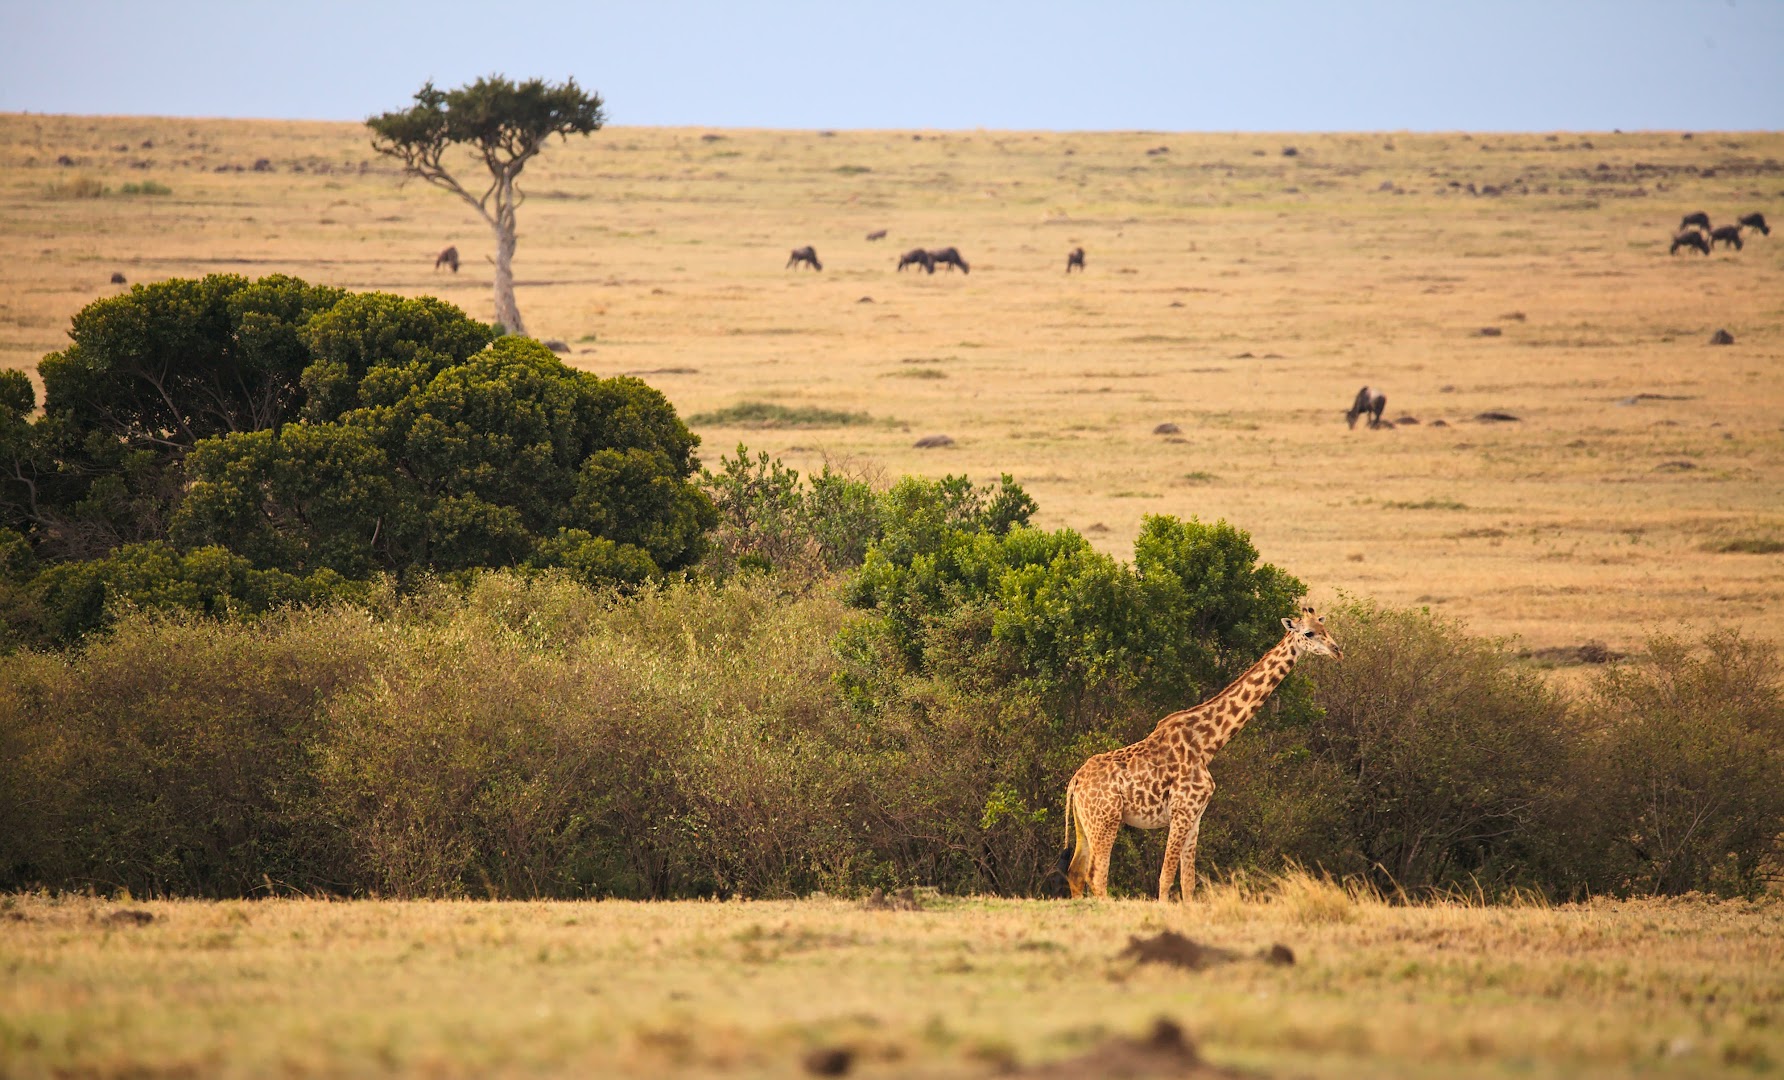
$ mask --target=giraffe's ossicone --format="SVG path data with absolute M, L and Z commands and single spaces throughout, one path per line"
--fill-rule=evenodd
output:
M 1066 849 L 1059 861 L 1073 899 L 1088 890 L 1095 896 L 1106 897 L 1110 856 L 1119 830 L 1124 824 L 1147 830 L 1170 827 L 1159 883 L 1159 900 L 1168 902 L 1173 884 L 1181 873 L 1181 900 L 1188 902 L 1194 889 L 1194 862 L 1201 820 L 1215 788 L 1207 763 L 1258 711 L 1304 653 L 1342 659 L 1342 651 L 1312 607 L 1306 607 L 1299 618 L 1284 618 L 1285 637 L 1231 684 L 1200 705 L 1162 717 L 1152 732 L 1139 742 L 1089 758 L 1072 777 L 1066 792 Z

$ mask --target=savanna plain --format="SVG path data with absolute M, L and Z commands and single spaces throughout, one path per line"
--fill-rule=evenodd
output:
M 742 441 L 805 470 L 830 461 L 875 474 L 1012 474 L 1041 504 L 1037 525 L 1072 528 L 1123 556 L 1147 513 L 1231 520 L 1324 602 L 1346 594 L 1443 611 L 1481 633 L 1516 636 L 1537 663 L 1636 649 L 1649 631 L 1726 626 L 1777 643 L 1784 542 L 1784 236 L 1747 235 L 1742 251 L 1667 254 L 1680 215 L 1703 209 L 1719 225 L 1756 210 L 1784 220 L 1784 135 L 1754 133 L 1249 135 L 720 131 L 613 128 L 550 149 L 527 168 L 516 271 L 529 331 L 564 343 L 568 362 L 602 374 L 634 373 L 662 390 L 701 436 L 708 465 Z M 1189 905 L 927 897 L 882 910 L 844 899 L 717 903 L 225 902 L 21 895 L 0 900 L 0 1074 L 110 1076 L 413 1073 L 775 1075 L 839 1066 L 867 1075 L 983 1075 L 1047 1067 L 1093 1076 L 1159 1015 L 1179 1021 L 1211 1068 L 1281 1076 L 1691 1076 L 1766 1073 L 1784 1064 L 1784 914 L 1777 898 L 1488 905 L 1464 898 L 1398 904 L 1295 873 L 1205 886 Z M 224 271 L 444 298 L 489 318 L 490 236 L 461 203 L 397 175 L 356 125 L 6 115 L 0 131 L 0 365 L 26 369 L 62 345 L 73 312 L 132 283 Z M 1199 971 L 1122 956 L 1130 937 L 1172 930 L 1231 953 Z M 971 273 L 894 271 L 900 250 L 956 245 Z M 1344 408 L 1364 383 L 1387 393 L 1390 428 L 1345 427 Z M 789 248 L 811 244 L 824 270 L 783 270 Z M 458 275 L 432 265 L 449 243 L 465 258 Z M 1293 950 L 1293 965 L 1258 959 L 1274 943 Z M 1065 274 L 1066 252 L 1082 246 L 1086 272 Z

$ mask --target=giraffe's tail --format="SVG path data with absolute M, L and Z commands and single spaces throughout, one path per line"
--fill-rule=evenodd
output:
M 1089 849 L 1089 838 L 1082 821 L 1076 798 L 1077 778 L 1075 774 L 1067 789 L 1065 804 L 1066 830 L 1066 846 L 1059 859 L 1059 871 L 1065 877 L 1068 896 L 1075 898 L 1083 893 L 1089 881 L 1091 855 Z
M 1065 847 L 1058 860 L 1058 867 L 1060 874 L 1068 878 L 1075 851 L 1075 843 L 1076 833 L 1073 808 L 1073 789 L 1068 785 L 1065 801 Z

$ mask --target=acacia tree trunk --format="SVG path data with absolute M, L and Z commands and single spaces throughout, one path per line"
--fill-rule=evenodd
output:
M 496 245 L 494 296 L 496 319 L 508 334 L 525 335 L 526 331 L 519 312 L 514 292 L 512 260 L 517 243 L 516 212 L 520 195 L 515 187 L 513 172 L 508 172 L 498 180 L 495 193 L 496 212 L 493 217 L 485 213 L 495 235 Z
M 511 262 L 516 247 L 517 239 L 512 227 L 505 230 L 501 225 L 492 222 L 496 243 L 496 254 L 494 280 L 494 297 L 496 320 L 508 334 L 523 335 L 527 334 L 516 303 Z

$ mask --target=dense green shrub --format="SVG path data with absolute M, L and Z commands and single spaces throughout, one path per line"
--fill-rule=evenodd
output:
M 35 601 L 33 613 L 38 630 L 55 643 L 69 643 L 108 623 L 119 610 L 144 610 L 222 616 L 234 613 L 255 614 L 277 607 L 362 595 L 365 589 L 327 568 L 301 576 L 274 569 L 256 569 L 249 560 L 215 545 L 183 551 L 158 541 L 127 545 L 104 559 L 54 564 L 35 576 L 30 585 Z
M 1246 534 L 1228 525 L 1148 516 L 1137 543 L 1134 566 L 1118 564 L 1071 530 L 1048 532 L 1025 527 L 1033 504 L 1005 478 L 1005 487 L 963 515 L 948 500 L 949 493 L 908 481 L 887 495 L 899 507 L 845 591 L 850 602 L 879 616 L 861 632 L 886 636 L 908 673 L 960 672 L 960 656 L 997 645 L 990 664 L 964 663 L 997 671 L 996 682 L 1018 680 L 1071 725 L 1136 706 L 1169 709 L 1192 704 L 1251 663 L 1281 636 L 1278 618 L 1292 613 L 1302 587 L 1293 578 L 1258 560 Z M 1005 513 L 1014 496 L 1025 502 L 1020 513 Z
M 75 316 L 70 347 L 42 360 L 43 416 L 32 419 L 36 396 L 22 372 L 0 373 L 0 528 L 25 540 L 33 558 L 9 561 L 0 594 L 6 644 L 63 642 L 104 624 L 112 611 L 129 605 L 251 611 L 337 592 L 340 582 L 470 571 L 495 565 L 564 570 L 592 583 L 635 584 L 697 565 L 717 514 L 695 480 L 697 442 L 663 396 L 634 378 L 603 379 L 570 369 L 536 341 L 498 335 L 442 301 L 315 287 L 293 278 L 214 276 L 144 285 L 90 305 Z
M 362 405 L 336 418 L 206 440 L 194 447 L 189 460 L 190 489 L 173 520 L 173 534 L 186 544 L 219 543 L 267 567 L 324 568 L 355 576 L 379 569 L 400 574 L 420 568 L 448 571 L 503 565 L 562 566 L 593 580 L 635 581 L 691 565 L 703 551 L 703 532 L 715 521 L 711 504 L 689 478 L 695 469 L 695 439 L 661 395 L 633 378 L 603 379 L 569 368 L 532 339 L 508 337 L 467 360 L 431 371 L 424 361 L 376 368 L 358 384 Z

